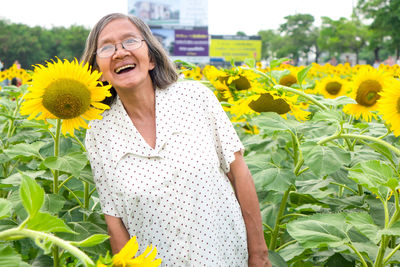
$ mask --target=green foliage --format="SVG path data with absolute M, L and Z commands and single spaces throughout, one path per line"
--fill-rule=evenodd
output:
M 400 11 L 400 2 L 396 0 L 358 0 L 358 4 L 357 7 L 359 12 L 367 18 L 373 20 L 369 28 L 374 32 L 375 40 L 378 39 L 379 41 L 372 44 L 373 48 L 381 48 L 385 46 L 383 37 L 388 37 L 385 39 L 389 39 L 387 43 L 391 50 L 396 50 L 396 56 L 398 57 L 400 53 L 400 38 L 398 34 L 398 30 L 400 26 L 400 19 L 398 15 Z
M 48 266 L 53 264 L 53 259 L 57 259 L 56 266 L 92 266 L 95 260 L 101 255 L 106 255 L 110 249 L 109 243 L 105 242 L 108 238 L 105 221 L 101 214 L 97 196 L 94 189 L 92 175 L 85 151 L 81 144 L 85 133 L 78 133 L 77 138 L 73 139 L 69 137 L 57 136 L 55 127 L 51 127 L 42 121 L 28 121 L 17 114 L 22 101 L 20 96 L 26 90 L 26 86 L 18 88 L 14 87 L 6 87 L 1 91 L 0 110 L 0 148 L 1 152 L 0 165 L 0 266 L 30 266 L 29 263 L 35 266 Z M 59 150 L 55 155 L 55 141 L 58 137 Z M 12 243 L 12 247 L 6 246 Z
M 73 25 L 68 28 L 62 27 L 55 27 L 51 29 L 47 29 L 40 27 L 31 27 L 21 24 L 10 23 L 0 19 L 0 40 L 1 44 L 0 51 L 0 58 L 5 64 L 6 68 L 10 67 L 16 59 L 19 61 L 23 68 L 29 69 L 33 64 L 43 64 L 45 61 L 53 59 L 57 56 L 60 58 L 65 58 L 71 60 L 75 57 L 79 59 L 83 51 L 86 39 L 90 30 L 82 26 Z
M 239 132 L 247 150 L 245 158 L 253 177 L 260 203 L 265 230 L 264 234 L 270 250 L 290 266 L 336 266 L 340 264 L 344 266 L 386 266 L 400 263 L 399 241 L 400 231 L 400 185 L 399 166 L 400 146 L 399 139 L 386 132 L 386 128 L 380 119 L 370 123 L 355 121 L 342 111 L 342 107 L 353 101 L 346 97 L 339 98 L 332 100 L 316 98 L 303 94 L 303 90 L 294 91 L 293 88 L 280 87 L 276 85 L 274 89 L 296 93 L 305 99 L 320 103 L 312 108 L 311 120 L 299 122 L 289 115 L 285 119 L 275 113 L 267 112 L 246 119 L 249 124 L 257 127 L 259 134 L 249 136 L 248 133 Z M 307 69 L 298 77 L 306 77 Z M 274 258 L 276 266 L 282 263 Z M 279 59 L 270 63 L 278 65 Z M 272 72 L 261 75 L 276 75 Z
M 20 190 L 20 197 L 22 201 L 22 203 L 25 209 L 28 213 L 30 217 L 34 218 L 42 206 L 44 202 L 44 190 L 36 183 L 29 177 L 23 175 Z
M 316 36 L 314 33 L 314 25 L 313 27 L 314 17 L 309 14 L 298 14 L 294 15 L 285 16 L 286 22 L 280 25 L 279 31 L 285 35 L 285 41 L 282 46 L 280 50 L 286 54 L 282 56 L 290 55 L 294 60 L 296 64 L 300 56 L 305 54 L 309 52 L 311 48 L 315 43 Z

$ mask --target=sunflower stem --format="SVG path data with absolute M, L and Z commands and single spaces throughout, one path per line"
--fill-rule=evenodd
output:
M 60 146 L 61 123 L 61 119 L 57 119 L 56 129 L 56 133 L 54 137 L 54 156 L 58 158 Z M 53 179 L 53 192 L 54 194 L 58 194 L 59 190 L 58 181 L 59 176 L 59 172 L 58 170 L 54 170 Z
M 63 185 L 64 187 L 64 183 L 65 184 L 74 177 L 72 175 L 70 176 L 61 183 L 59 184 L 58 189 L 59 191 L 62 187 Z
M 271 235 L 270 245 L 268 247 L 271 251 L 275 251 L 279 233 L 280 225 L 281 220 L 286 208 L 286 203 L 288 199 L 291 189 L 291 187 L 289 187 L 285 192 L 282 198 L 281 202 L 276 219 L 273 231 Z
M 317 100 L 308 94 L 296 89 L 278 84 L 279 85 L 275 85 L 274 88 L 275 89 L 279 90 L 279 89 L 293 93 L 301 96 L 305 98 L 316 105 L 323 110 L 328 110 L 328 109 L 325 105 L 321 103 Z
M 90 191 L 90 186 L 88 182 L 84 181 L 84 203 L 83 201 L 84 208 L 87 212 L 89 210 L 90 196 L 89 189 Z M 83 213 L 83 221 L 87 221 L 87 214 L 85 213 Z
M 293 93 L 301 96 L 305 98 L 316 105 L 323 110 L 328 110 L 328 109 L 325 105 L 321 103 L 317 100 L 308 94 L 296 89 L 289 87 L 277 84 L 273 86 L 273 88 L 279 90 L 279 89 Z M 262 72 L 255 69 L 252 69 L 253 71 L 254 72 L 269 79 L 270 79 L 270 76 Z M 249 68 L 245 68 L 243 69 L 247 69 Z
M 59 249 L 58 246 L 54 246 L 52 247 L 53 261 L 53 266 L 56 267 L 60 267 L 59 261 L 60 261 Z
M 363 256 L 361 254 L 356 248 L 355 246 L 350 243 L 345 244 L 350 247 L 357 255 L 359 258 L 361 262 L 363 267 L 368 267 L 368 265 L 365 260 Z
M 86 152 L 87 152 L 85 147 L 81 141 L 80 141 L 78 137 L 77 138 L 75 134 L 73 137 L 73 138 L 80 146 L 83 151 Z
M 73 255 L 82 261 L 85 266 L 94 266 L 94 262 L 83 252 L 81 250 L 74 246 L 68 241 L 61 239 L 53 234 L 27 229 L 12 228 L 4 231 L 0 231 L 0 240 L 8 240 L 14 237 L 22 238 L 21 236 L 30 238 L 33 240 L 39 240 L 48 241 L 52 242 L 54 246 L 60 247 L 68 251 Z
M 335 139 L 344 138 L 351 138 L 370 141 L 375 142 L 382 145 L 386 147 L 400 156 L 400 149 L 397 148 L 385 141 L 375 137 L 362 135 L 352 134 L 336 134 L 319 141 L 318 144 L 321 145 Z
M 330 184 L 336 185 L 340 187 L 341 188 L 346 189 L 352 192 L 352 193 L 357 194 L 357 192 L 351 188 L 343 184 L 342 184 L 335 182 L 330 182 Z

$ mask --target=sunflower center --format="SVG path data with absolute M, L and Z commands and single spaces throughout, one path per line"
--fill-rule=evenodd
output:
M 84 113 L 89 109 L 91 101 L 91 97 L 90 92 L 86 86 L 82 83 L 78 81 L 70 79 L 60 79 L 53 82 L 45 89 L 45 93 L 43 94 L 42 103 L 44 107 L 54 115 L 62 119 L 69 119 L 77 117 Z
M 291 74 L 287 74 L 289 75 L 285 75 L 279 80 L 279 84 L 282 85 L 290 87 L 292 85 L 298 82 L 297 81 L 297 80 L 295 76 Z
M 328 82 L 326 85 L 325 89 L 329 94 L 333 95 L 337 95 L 340 91 L 342 87 L 342 84 L 338 82 L 334 81 L 335 82 Z
M 263 94 L 256 100 L 251 101 L 248 106 L 252 109 L 257 112 L 275 112 L 279 114 L 284 114 L 290 111 L 290 107 L 288 103 L 283 99 L 274 99 L 272 95 L 268 93 L 264 93 L 266 94 Z
M 398 114 L 400 114 L 400 98 L 398 98 L 397 102 L 397 106 L 396 106 Z
M 239 75 L 239 78 L 234 80 L 229 84 L 227 84 L 227 82 L 229 78 L 229 76 L 222 76 L 218 77 L 219 81 L 228 85 L 228 86 L 232 85 L 234 86 L 236 90 L 246 90 L 250 88 L 251 86 L 250 82 L 249 81 L 245 76 Z
M 358 104 L 368 107 L 373 106 L 380 97 L 379 93 L 382 89 L 382 87 L 380 83 L 375 80 L 366 80 L 361 83 L 357 90 L 356 100 Z

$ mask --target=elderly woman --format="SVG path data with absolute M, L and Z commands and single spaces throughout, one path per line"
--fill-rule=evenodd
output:
M 138 18 L 121 14 L 111 14 L 102 18 L 94 27 L 89 35 L 82 60 L 103 73 L 101 80 L 112 85 L 112 97 L 107 100 L 111 108 L 103 113 L 103 119 L 92 121 L 86 137 L 86 144 L 102 208 L 108 228 L 113 253 L 117 253 L 133 235 L 137 236 L 139 243 L 145 246 L 151 243 L 156 246 L 164 266 L 270 266 L 267 249 L 264 238 L 258 201 L 251 175 L 243 158 L 243 146 L 229 120 L 212 92 L 200 83 L 191 81 L 177 82 L 178 77 L 174 67 L 146 24 Z

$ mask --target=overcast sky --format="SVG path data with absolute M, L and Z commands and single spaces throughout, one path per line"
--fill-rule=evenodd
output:
M 249 35 L 257 34 L 258 30 L 273 29 L 277 29 L 279 25 L 285 22 L 284 16 L 300 13 L 305 13 L 313 15 L 316 21 L 315 25 L 319 26 L 321 21 L 320 16 L 327 16 L 333 19 L 337 19 L 343 17 L 349 18 L 352 12 L 352 8 L 354 0 L 208 0 L 209 34 L 234 34 L 238 31 L 242 31 Z M 127 13 L 127 0 L 0 0 L 0 18 L 9 20 L 14 23 L 23 23 L 32 26 L 38 25 L 46 27 L 59 26 L 82 25 L 90 28 L 103 16 L 109 13 L 116 12 Z

